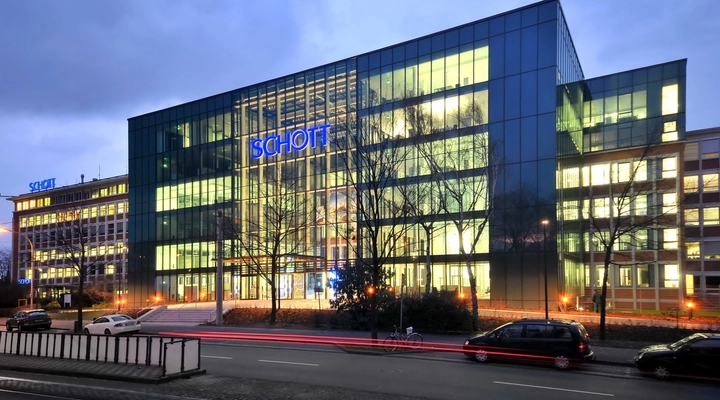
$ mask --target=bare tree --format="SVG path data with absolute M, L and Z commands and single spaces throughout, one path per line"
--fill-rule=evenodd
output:
M 12 251 L 8 248 L 2 248 L 0 251 L 0 279 L 2 279 L 9 276 L 12 260 Z
M 103 243 L 99 238 L 103 233 L 104 225 L 95 226 L 89 222 L 89 215 L 83 215 L 89 208 L 82 208 L 82 204 L 78 203 L 66 211 L 58 213 L 58 224 L 55 230 L 49 232 L 49 242 L 55 241 L 58 254 L 62 256 L 77 273 L 78 279 L 78 317 L 75 329 L 77 333 L 82 329 L 84 285 L 89 276 L 95 273 L 100 265 L 99 258 L 90 254 L 91 247 L 97 247 Z
M 662 143 L 658 135 L 652 134 L 647 136 L 647 143 L 634 149 L 628 149 L 628 155 L 620 162 L 613 162 L 607 170 L 592 172 L 602 185 L 590 185 L 587 204 L 582 213 L 585 225 L 582 230 L 591 234 L 591 245 L 604 254 L 600 315 L 600 340 L 605 340 L 607 294 L 609 270 L 615 265 L 652 261 L 656 258 L 655 251 L 669 251 L 677 252 L 677 247 L 666 249 L 660 244 L 661 240 L 656 240 L 654 245 L 648 231 L 658 232 L 665 228 L 679 228 L 678 213 L 680 204 L 685 201 L 681 199 L 682 187 L 674 174 L 672 178 L 673 184 L 662 183 L 664 158 L 671 159 L 667 149 L 668 144 Z M 657 203 L 647 201 L 648 195 L 655 196 Z M 630 250 L 636 249 L 632 257 Z
M 399 175 L 399 171 L 403 168 L 413 144 L 402 134 L 395 135 L 396 129 L 392 122 L 391 110 L 370 112 L 356 121 L 352 121 L 346 129 L 341 129 L 330 139 L 336 153 L 332 154 L 338 161 L 335 165 L 345 171 L 348 192 L 348 222 L 339 221 L 333 225 L 337 234 L 343 238 L 355 257 L 355 263 L 350 263 L 345 268 L 359 268 L 367 271 L 370 278 L 370 286 L 364 295 L 369 296 L 371 338 L 376 341 L 378 334 L 377 324 L 379 297 L 386 284 L 383 280 L 383 268 L 396 253 L 396 249 L 407 242 L 407 234 L 414 224 L 414 217 L 410 210 L 411 206 L 409 188 Z
M 473 266 L 474 255 L 479 251 L 478 245 L 494 209 L 493 204 L 499 162 L 494 145 L 490 142 L 488 133 L 480 126 L 485 120 L 481 105 L 476 102 L 472 102 L 459 108 L 453 119 L 460 127 L 455 135 L 448 135 L 438 132 L 417 136 L 416 146 L 428 167 L 437 192 L 437 199 L 445 223 L 455 228 L 459 238 L 459 252 L 465 262 L 470 286 L 473 316 L 472 326 L 474 331 L 478 329 L 478 307 L 476 277 Z M 418 126 L 438 125 L 428 113 L 419 112 L 415 119 Z M 424 124 L 420 121 L 432 121 Z
M 296 262 L 302 262 L 315 259 L 307 254 L 309 247 L 307 242 L 309 230 L 315 216 L 310 198 L 306 197 L 304 181 L 308 178 L 288 164 L 278 163 L 263 166 L 262 175 L 251 177 L 254 194 L 235 223 L 229 223 L 224 227 L 225 239 L 233 239 L 235 259 L 266 281 L 270 288 L 272 301 L 270 321 L 271 326 L 275 324 L 280 298 L 279 277 L 281 266 Z

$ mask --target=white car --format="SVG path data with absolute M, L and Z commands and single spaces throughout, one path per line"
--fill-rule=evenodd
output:
M 121 314 L 115 314 L 113 315 L 107 315 L 94 319 L 93 322 L 85 326 L 84 331 L 85 334 L 94 334 L 115 335 L 125 333 L 136 333 L 140 331 L 140 322 L 127 315 Z

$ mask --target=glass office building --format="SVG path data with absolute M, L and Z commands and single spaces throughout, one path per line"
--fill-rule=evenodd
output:
M 130 296 L 141 305 L 159 296 L 171 303 L 196 300 L 269 298 L 268 286 L 258 272 L 244 265 L 239 244 L 225 238 L 225 250 L 235 257 L 223 266 L 223 288 L 215 288 L 217 212 L 234 221 L 260 220 L 272 177 L 281 169 L 292 171 L 294 194 L 306 200 L 314 217 L 299 257 L 283 261 L 278 282 L 282 299 L 329 298 L 334 294 L 327 284 L 335 269 L 354 258 L 346 242 L 327 225 L 334 223 L 356 223 L 349 209 L 351 191 L 346 174 L 352 174 L 327 142 L 344 135 L 354 135 L 367 118 L 381 117 L 389 128 L 380 135 L 402 140 L 417 135 L 405 120 L 409 103 L 430 115 L 434 150 L 454 152 L 472 135 L 483 135 L 498 146 L 499 173 L 494 211 L 471 263 L 480 300 L 486 304 L 538 308 L 544 300 L 543 283 L 547 276 L 553 301 L 561 294 L 585 296 L 584 252 L 567 249 L 563 242 L 578 239 L 571 229 L 563 229 L 563 198 L 570 196 L 562 177 L 566 168 L 591 153 L 612 152 L 634 144 L 634 122 L 625 120 L 627 94 L 631 97 L 629 116 L 635 120 L 650 118 L 667 93 L 650 68 L 643 81 L 632 72 L 586 82 L 559 1 L 542 2 L 330 64 L 129 119 L 130 236 L 129 240 Z M 457 230 L 448 225 L 438 228 L 430 243 L 432 282 L 425 282 L 425 238 L 421 229 L 411 228 L 403 240 L 406 249 L 386 266 L 406 276 L 409 291 L 422 292 L 427 284 L 438 290 L 469 291 L 469 280 Z M 410 156 L 397 171 L 399 177 L 416 177 L 429 173 L 419 158 Z M 684 102 L 684 62 L 677 62 L 675 73 L 675 102 Z M 684 108 L 677 109 L 676 141 L 683 139 Z M 634 94 L 645 90 L 645 114 L 640 115 L 641 99 Z M 470 119 L 461 111 L 470 106 L 478 109 Z M 627 123 L 632 124 L 629 141 L 625 140 Z

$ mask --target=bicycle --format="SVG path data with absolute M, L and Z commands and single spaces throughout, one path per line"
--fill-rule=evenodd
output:
M 419 349 L 423 343 L 423 338 L 419 333 L 415 333 L 412 331 L 413 327 L 408 327 L 405 334 L 399 332 L 399 328 L 394 325 L 395 331 L 383 341 L 383 346 L 386 352 L 390 352 L 395 350 L 398 347 L 415 350 Z

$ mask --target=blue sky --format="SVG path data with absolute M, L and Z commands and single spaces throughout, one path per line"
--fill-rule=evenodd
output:
M 3 0 L 0 7 L 0 196 L 28 193 L 28 183 L 54 177 L 58 185 L 78 183 L 82 173 L 87 178 L 116 176 L 127 172 L 127 118 L 136 115 L 292 73 L 483 18 L 532 3 L 526 0 L 483 1 L 467 0 L 426 1 L 422 0 L 319 0 L 207 1 L 173 0 L 75 1 Z M 720 2 L 716 0 L 564 0 L 562 5 L 586 77 L 593 77 L 687 57 L 687 130 L 720 126 L 715 94 L 720 92 Z M 12 219 L 12 202 L 0 200 L 0 225 L 9 226 Z M 0 247 L 9 247 L 9 236 L 0 236 Z

